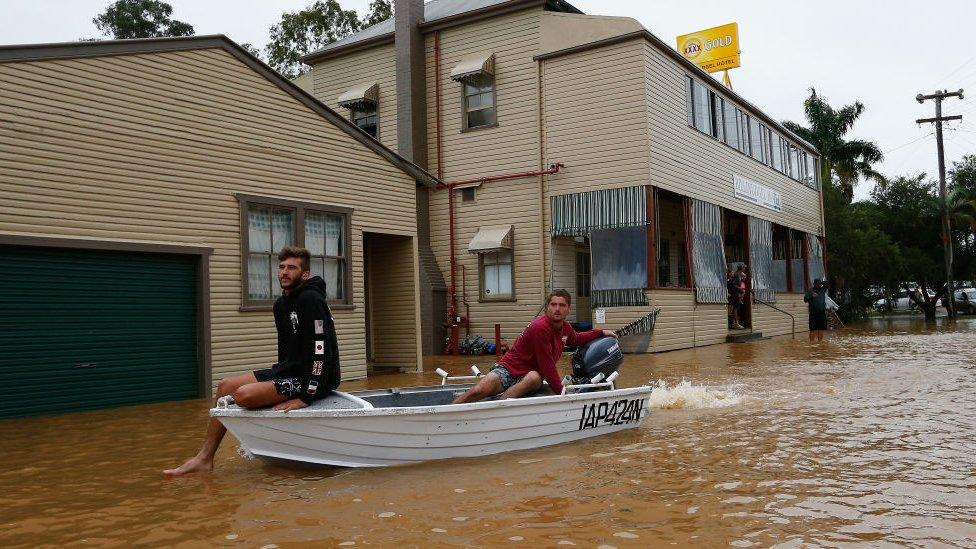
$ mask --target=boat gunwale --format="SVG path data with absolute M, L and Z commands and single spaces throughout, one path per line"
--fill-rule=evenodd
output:
M 281 419 L 289 417 L 303 419 L 313 418 L 364 417 L 378 416 L 383 417 L 476 411 L 529 406 L 543 404 L 550 402 L 574 402 L 604 399 L 608 397 L 622 397 L 637 394 L 645 394 L 649 396 L 653 389 L 652 385 L 641 385 L 636 387 L 560 395 L 547 395 L 501 400 L 489 400 L 469 403 L 399 407 L 347 408 L 320 409 L 314 408 L 304 408 L 287 412 L 274 411 L 270 409 L 248 410 L 235 405 L 227 408 L 212 407 L 209 416 L 219 418 L 247 418 L 256 419 L 277 418 Z M 441 388 L 450 389 L 451 385 L 437 386 L 420 386 L 415 389 Z M 400 391 L 405 391 L 410 388 L 404 388 Z M 454 386 L 460 388 L 464 386 Z

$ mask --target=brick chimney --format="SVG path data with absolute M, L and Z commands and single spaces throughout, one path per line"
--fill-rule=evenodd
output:
M 424 39 L 418 25 L 424 20 L 424 0 L 394 0 L 396 66 L 397 120 L 397 152 L 421 167 L 427 168 L 427 148 L 425 50 Z

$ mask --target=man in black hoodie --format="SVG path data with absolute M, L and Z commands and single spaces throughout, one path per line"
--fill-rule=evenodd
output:
M 337 388 L 340 379 L 338 349 L 333 319 L 326 301 L 326 285 L 322 278 L 310 274 L 310 253 L 305 248 L 285 247 L 279 254 L 278 280 L 284 293 L 274 302 L 273 311 L 277 332 L 278 362 L 270 368 L 223 379 L 218 383 L 217 398 L 232 394 L 237 405 L 247 408 L 274 406 L 273 410 L 285 412 L 305 407 Z M 175 476 L 212 470 L 214 456 L 227 430 L 217 419 L 210 419 L 203 446 L 198 454 L 177 468 L 163 471 L 166 475 Z

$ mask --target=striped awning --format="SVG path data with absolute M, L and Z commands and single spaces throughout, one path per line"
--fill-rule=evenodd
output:
M 341 107 L 349 108 L 353 108 L 361 106 L 372 106 L 377 104 L 378 100 L 378 84 L 374 82 L 369 82 L 358 85 L 348 90 L 339 96 L 338 103 Z
M 477 75 L 493 75 L 495 70 L 495 61 L 494 54 L 490 52 L 481 52 L 463 57 L 459 63 L 451 70 L 451 78 L 456 81 L 461 81 L 469 77 Z
M 553 196 L 550 201 L 552 218 L 550 231 L 553 236 L 586 236 L 593 230 L 648 225 L 647 202 L 647 186 L 624 187 Z
M 476 254 L 490 252 L 502 249 L 512 249 L 512 239 L 513 225 L 504 225 L 502 226 L 496 226 L 479 228 L 478 232 L 468 245 L 468 252 Z

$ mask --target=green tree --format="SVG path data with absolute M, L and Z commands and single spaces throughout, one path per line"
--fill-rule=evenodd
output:
M 266 48 L 269 65 L 284 76 L 294 78 L 309 70 L 299 61 L 302 56 L 359 30 L 360 26 L 358 16 L 354 10 L 343 10 L 336 0 L 319 0 L 303 10 L 292 13 L 284 13 L 279 23 L 270 28 L 270 41 Z
M 263 60 L 263 57 L 260 51 L 250 43 L 242 43 L 238 45 L 243 49 L 255 57 L 259 59 Z
M 372 0 L 369 6 L 369 11 L 365 18 L 361 21 L 361 28 L 369 27 L 393 17 L 391 0 Z
M 818 95 L 815 89 L 811 87 L 810 95 L 804 102 L 804 110 L 809 127 L 790 121 L 783 121 L 784 126 L 816 147 L 821 156 L 821 179 L 824 183 L 835 182 L 849 202 L 852 198 L 854 188 L 860 178 L 883 182 L 885 178 L 873 169 L 872 165 L 882 161 L 884 155 L 874 143 L 864 140 L 845 140 L 844 137 L 851 129 L 864 110 L 864 105 L 857 101 L 838 110 L 833 109 L 825 98 Z
M 194 29 L 190 24 L 170 18 L 174 9 L 167 3 L 157 0 L 118 0 L 106 8 L 104 12 L 94 18 L 93 22 L 103 35 L 118 39 L 147 38 L 181 36 L 189 36 L 194 34 Z

